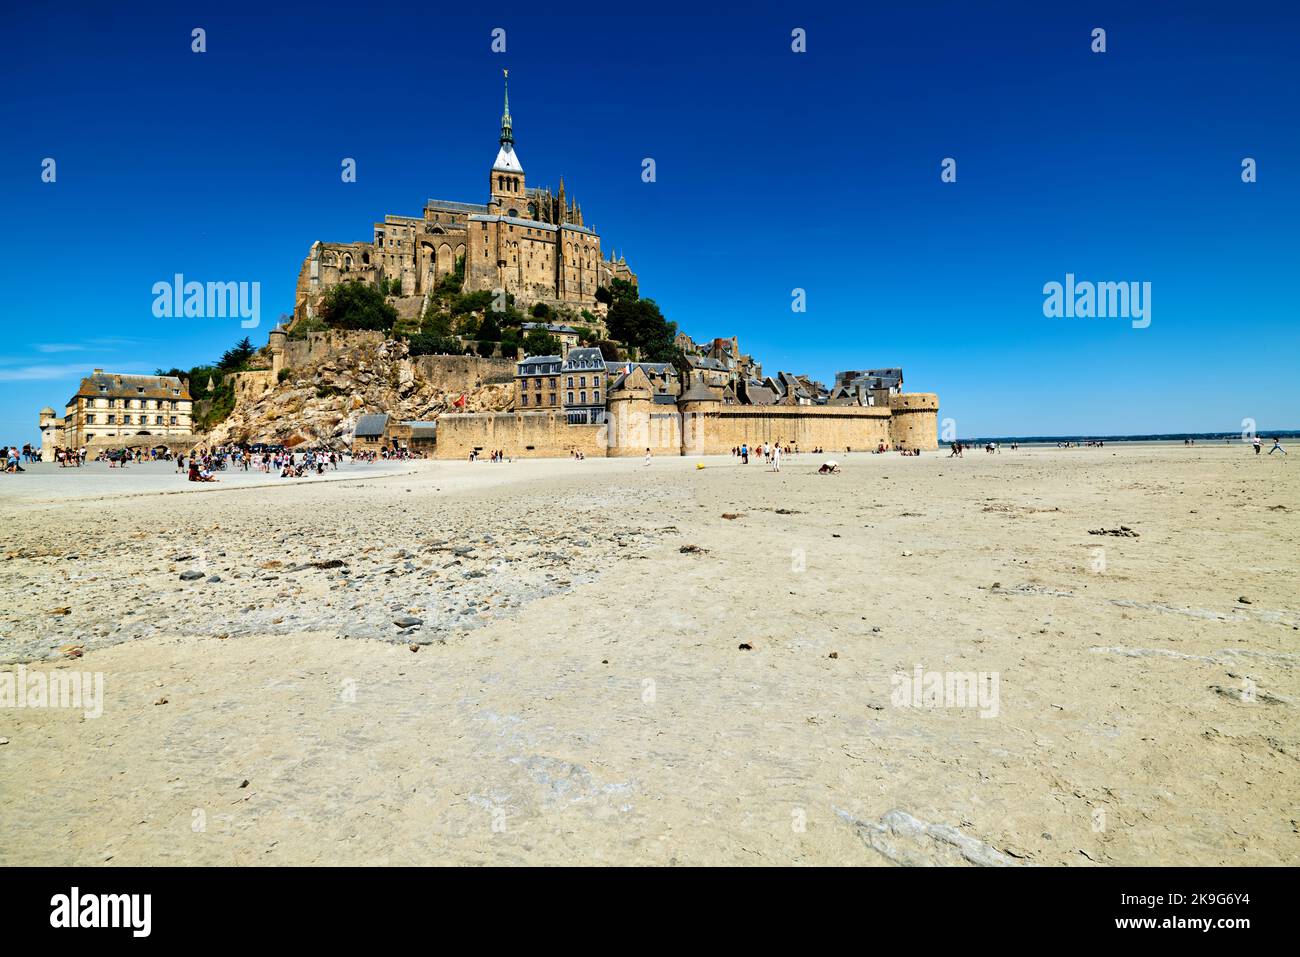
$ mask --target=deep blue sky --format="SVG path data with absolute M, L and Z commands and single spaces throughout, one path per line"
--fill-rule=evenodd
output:
M 854 11 L 794 3 L 672 13 L 664 4 L 566 4 L 541 17 L 499 12 L 457 16 L 444 4 L 223 4 L 24 4 L 9 9 L 0 39 L 0 255 L 5 343 L 0 348 L 0 440 L 35 441 L 37 408 L 62 405 L 91 366 L 134 372 L 211 360 L 243 334 L 236 320 L 154 319 L 151 286 L 181 271 L 191 280 L 261 281 L 263 325 L 251 334 L 259 346 L 278 314 L 290 311 L 296 274 L 312 240 L 368 240 L 383 213 L 418 215 L 426 197 L 484 202 L 501 112 L 501 68 L 509 68 L 517 145 L 530 185 L 557 184 L 560 174 L 609 249 L 624 251 L 646 294 L 693 337 L 733 334 L 766 365 L 831 379 L 836 369 L 902 365 L 909 390 L 936 391 L 961 435 L 1236 430 L 1247 416 L 1264 428 L 1300 428 L 1296 361 L 1300 254 L 1300 5 L 1293 3 L 870 3 Z M 1069 272 L 1081 279 L 1152 282 L 1152 325 L 1137 331 L 1122 319 L 1044 319 L 1042 285 Z M 340 182 L 341 158 L 357 158 L 358 183 Z M 208 53 L 190 53 L 192 27 L 207 29 Z M 1259 182 L 1241 183 L 1241 159 L 1258 160 Z M 58 160 L 57 184 L 39 181 L 44 156 Z M 940 183 L 942 158 L 958 160 L 958 182 Z M 790 52 L 792 28 L 807 29 L 808 53 Z M 490 52 L 490 30 L 507 29 L 507 53 Z M 1106 28 L 1108 53 L 1092 54 L 1090 31 Z M 792 288 L 807 289 L 807 313 L 790 311 Z M 641 182 L 642 158 L 656 159 L 658 182 Z

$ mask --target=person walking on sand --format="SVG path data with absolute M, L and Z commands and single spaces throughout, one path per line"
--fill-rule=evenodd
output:
M 772 470 L 775 472 L 780 472 L 780 465 L 782 453 L 781 446 L 778 444 L 773 446 L 772 453 Z
M 1254 448 L 1255 454 L 1257 455 L 1261 454 L 1262 450 L 1261 441 L 1257 435 L 1253 437 L 1252 441 Z
M 1280 445 L 1280 437 L 1275 437 L 1273 446 L 1270 450 L 1269 455 L 1273 454 L 1273 452 L 1278 451 L 1282 452 L 1283 456 L 1287 454 L 1286 450 Z
M 645 466 L 650 466 L 651 462 L 651 451 L 648 446 L 645 451 Z

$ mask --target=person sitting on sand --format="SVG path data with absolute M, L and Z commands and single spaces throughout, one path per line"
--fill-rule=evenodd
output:
M 819 467 L 817 474 L 838 474 L 841 470 L 838 462 L 832 460 L 828 460 Z

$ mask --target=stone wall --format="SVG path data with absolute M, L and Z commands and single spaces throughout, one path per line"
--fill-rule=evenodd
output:
M 516 367 L 515 360 L 504 358 L 487 359 L 471 356 L 445 356 L 424 355 L 411 358 L 415 374 L 428 382 L 437 390 L 443 392 L 470 391 L 485 385 L 513 383 Z
M 272 370 L 255 370 L 231 374 L 235 398 L 235 408 L 239 408 L 243 405 L 252 402 L 265 393 L 270 391 L 276 386 L 277 378 Z
M 819 446 L 828 452 L 873 450 L 883 443 L 890 450 L 899 445 L 930 450 L 937 449 L 936 421 L 938 400 L 932 393 L 895 396 L 895 408 L 850 406 L 727 406 L 705 402 L 685 404 L 680 415 L 674 405 L 656 405 L 638 398 L 612 400 L 607 426 L 569 426 L 563 412 L 528 412 L 442 415 L 439 419 L 437 458 L 464 458 L 473 447 L 488 451 L 500 449 L 515 457 L 567 456 L 575 447 L 592 456 L 641 456 L 649 447 L 654 455 L 728 454 L 732 448 L 746 443 L 752 448 L 765 442 L 796 446 L 805 452 Z
M 648 448 L 654 455 L 680 455 L 682 451 L 682 417 L 675 404 L 654 404 L 647 393 L 643 399 L 616 398 L 610 403 L 607 422 L 603 435 L 604 454 L 611 457 L 632 457 L 644 455 Z
M 938 395 L 930 393 L 907 393 L 891 396 L 891 419 L 889 447 L 899 446 L 912 449 L 934 450 L 938 448 L 937 425 Z
M 504 451 L 507 456 L 517 458 L 566 457 L 576 449 L 590 456 L 605 456 L 603 425 L 569 425 L 564 414 L 559 412 L 449 414 L 438 417 L 436 457 L 440 459 L 464 459 L 475 449 L 485 454 L 497 450 Z
M 803 452 L 819 446 L 830 451 L 875 449 L 882 441 L 889 445 L 890 409 L 854 406 L 714 406 L 713 410 L 703 409 L 689 414 L 684 429 L 685 454 L 727 454 L 735 446 L 747 444 L 752 448 L 765 442 L 796 446 Z
M 327 330 L 308 334 L 306 338 L 286 338 L 282 360 L 282 367 L 291 369 L 300 370 L 311 364 L 333 355 L 348 351 L 369 344 L 377 347 L 385 341 L 385 334 L 377 331 L 349 330 Z

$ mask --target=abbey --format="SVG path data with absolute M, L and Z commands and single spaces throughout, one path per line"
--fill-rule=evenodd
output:
M 581 206 L 567 193 L 561 176 L 557 194 L 548 187 L 528 187 L 523 162 L 516 151 L 507 87 L 497 154 L 488 175 L 488 200 L 484 204 L 429 199 L 419 217 L 388 215 L 373 227 L 373 241 L 348 243 L 315 242 L 300 271 L 295 296 L 294 322 L 319 314 L 320 301 L 328 287 L 351 280 L 385 284 L 405 297 L 426 297 L 446 275 L 464 273 L 463 291 L 504 290 L 524 309 L 540 302 L 553 307 L 586 308 L 601 316 L 606 308 L 596 300 L 596 289 L 619 279 L 635 284 L 637 280 L 624 259 L 605 258 L 598 232 L 585 222 Z

